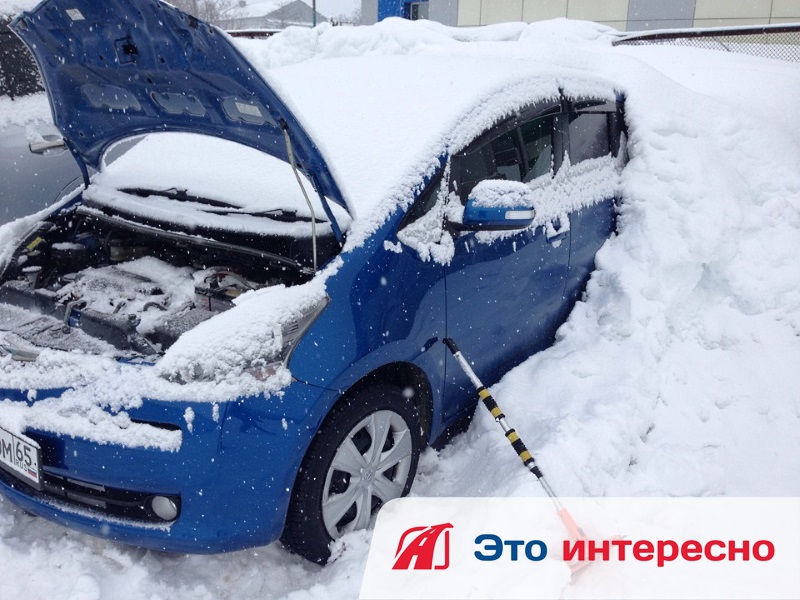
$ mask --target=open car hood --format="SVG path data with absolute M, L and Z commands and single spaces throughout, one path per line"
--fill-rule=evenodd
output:
M 11 26 L 32 51 L 39 65 L 50 100 L 54 121 L 73 151 L 84 164 L 98 170 L 104 152 L 117 141 L 140 134 L 168 131 L 183 131 L 220 137 L 250 146 L 289 162 L 282 126 L 287 127 L 297 165 L 313 183 L 317 192 L 346 208 L 342 194 L 317 146 L 282 100 L 220 30 L 157 0 L 46 0 L 29 12 L 22 13 Z

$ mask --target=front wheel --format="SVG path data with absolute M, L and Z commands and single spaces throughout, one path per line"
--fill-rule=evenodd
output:
M 404 396 L 401 389 L 393 386 L 381 386 L 364 390 L 340 401 L 330 413 L 316 434 L 303 461 L 294 486 L 286 524 L 281 540 L 289 550 L 317 563 L 324 564 L 330 556 L 329 543 L 347 532 L 368 527 L 372 517 L 383 504 L 408 493 L 413 481 L 422 445 L 418 412 L 412 401 Z

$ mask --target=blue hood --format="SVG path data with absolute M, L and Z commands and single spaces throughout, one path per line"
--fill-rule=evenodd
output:
M 220 30 L 157 0 L 46 0 L 32 11 L 21 14 L 11 26 L 33 53 L 39 65 L 51 103 L 54 122 L 81 161 L 97 170 L 104 152 L 117 141 L 149 132 L 178 131 L 205 134 L 244 144 L 289 162 L 282 126 L 287 126 L 297 164 L 313 183 L 319 193 L 346 208 L 342 194 L 318 148 L 286 105 Z

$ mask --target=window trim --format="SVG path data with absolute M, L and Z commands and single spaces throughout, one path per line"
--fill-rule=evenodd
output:
M 428 0 L 414 0 L 412 1 L 406 2 L 407 20 L 429 20 L 429 4 Z M 420 10 L 424 7 L 425 16 L 420 16 Z

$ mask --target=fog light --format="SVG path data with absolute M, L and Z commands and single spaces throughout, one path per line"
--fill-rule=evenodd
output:
M 177 518 L 179 511 L 179 500 L 170 498 L 163 496 L 154 496 L 150 502 L 150 508 L 155 515 L 165 521 L 172 521 Z

